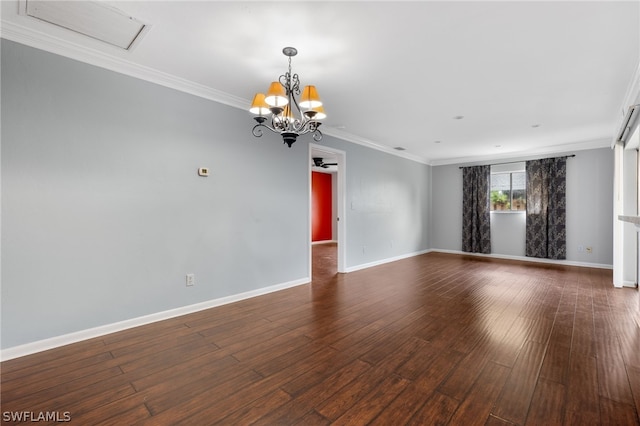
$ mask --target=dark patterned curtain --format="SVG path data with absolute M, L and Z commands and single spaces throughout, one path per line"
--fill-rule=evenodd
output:
M 531 160 L 526 162 L 526 256 L 553 259 L 566 259 L 566 157 Z
M 491 253 L 490 216 L 490 165 L 482 166 L 467 167 L 463 168 L 463 218 L 462 241 L 462 250 L 466 252 L 482 253 L 487 254 Z

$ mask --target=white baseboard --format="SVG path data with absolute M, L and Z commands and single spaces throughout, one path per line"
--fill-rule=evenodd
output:
M 372 262 L 358 265 L 346 268 L 347 273 L 356 271 L 384 264 L 416 256 L 424 254 L 433 250 L 431 249 L 428 249 L 420 251 L 406 254 L 390 258 L 388 258 Z
M 37 341 L 0 350 L 0 360 L 4 361 L 51 349 L 135 327 L 184 315 L 262 295 L 308 283 L 312 280 L 308 277 L 275 285 L 237 294 L 177 308 L 109 324 Z
M 613 265 L 582 262 L 563 260 L 559 260 L 519 256 L 496 254 L 487 254 L 463 252 L 458 250 L 436 249 L 432 249 L 431 252 L 436 252 L 452 254 L 467 255 L 500 259 L 524 261 L 529 262 L 561 265 L 605 269 L 613 269 Z

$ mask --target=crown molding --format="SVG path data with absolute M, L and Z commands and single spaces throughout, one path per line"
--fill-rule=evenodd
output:
M 153 83 L 220 103 L 242 109 L 248 109 L 250 102 L 245 99 L 166 73 L 147 67 L 139 65 L 125 59 L 43 33 L 2 19 L 1 24 L 0 37 L 12 41 L 65 57 Z
M 627 87 L 623 101 L 621 107 L 621 116 L 619 122 L 623 118 L 627 111 L 630 106 L 635 105 L 640 103 L 640 60 L 638 65 Z
M 541 155 L 558 154 L 576 151 L 605 148 L 610 148 L 610 143 L 609 139 L 599 139 L 582 142 L 557 145 L 536 149 L 507 153 L 500 155 L 481 156 L 469 157 L 462 157 L 432 161 L 430 165 L 434 166 L 466 164 L 471 163 L 479 163 L 492 162 L 498 160 L 508 160 L 523 161 L 528 158 L 536 157 Z
M 322 133 L 343 140 L 383 152 L 388 154 L 407 159 L 423 164 L 430 165 L 429 159 L 402 151 L 396 150 L 388 146 L 382 145 L 368 139 L 331 127 L 323 128 Z

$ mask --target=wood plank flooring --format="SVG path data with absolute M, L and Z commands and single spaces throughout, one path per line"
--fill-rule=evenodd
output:
M 313 283 L 12 360 L 1 363 L 2 423 L 16 424 L 6 416 L 28 411 L 32 417 L 44 412 L 70 416 L 71 424 L 184 425 L 405 425 L 640 425 L 640 298 L 637 289 L 613 289 L 611 271 L 432 253 L 344 275 L 335 273 L 335 245 L 314 245 Z

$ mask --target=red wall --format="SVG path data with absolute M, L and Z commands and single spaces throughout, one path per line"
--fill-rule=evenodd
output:
M 321 241 L 332 240 L 332 178 L 331 174 L 315 172 L 312 172 L 312 241 Z

